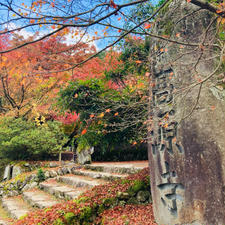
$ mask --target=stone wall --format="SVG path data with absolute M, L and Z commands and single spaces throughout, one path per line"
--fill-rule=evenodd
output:
M 21 194 L 22 192 L 33 188 L 38 187 L 40 181 L 37 174 L 37 171 L 33 171 L 30 175 L 24 174 L 18 175 L 12 179 L 8 180 L 10 181 L 2 182 L 0 184 L 0 198 L 7 196 L 11 197 L 14 196 Z M 72 174 L 74 169 L 75 170 L 79 167 L 64 166 L 56 169 L 45 169 L 44 172 L 44 176 L 46 180 L 52 178 L 53 178 L 67 174 Z

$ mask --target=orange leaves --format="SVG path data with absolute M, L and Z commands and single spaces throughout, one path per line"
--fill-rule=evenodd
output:
M 223 25 L 224 23 L 225 25 L 225 18 L 221 17 L 219 18 L 218 18 L 217 22 Z
M 83 135 L 87 133 L 87 129 L 86 128 L 82 130 L 81 135 Z
M 114 115 L 114 116 L 118 116 L 119 114 L 117 111 Z
M 222 18 L 221 20 L 221 24 L 224 24 L 225 22 L 225 18 Z
M 149 71 L 148 73 L 147 71 L 145 74 L 146 77 L 149 77 L 150 75 Z
M 115 9 L 117 8 L 117 6 L 114 2 L 113 0 L 110 0 L 110 6 Z
M 167 123 L 163 125 L 164 128 L 168 128 L 168 123 Z
M 30 21 L 31 24 L 35 23 L 35 21 L 36 20 L 32 19 Z
M 95 116 L 96 115 L 92 114 L 91 113 L 90 118 L 94 118 Z
M 219 9 L 215 12 L 219 14 L 223 12 L 221 9 Z
M 162 47 L 160 50 L 160 52 L 167 52 L 169 50 L 167 48 L 163 49 Z
M 103 112 L 97 117 L 102 118 L 104 117 L 104 113 Z
M 144 29 L 148 29 L 151 28 L 152 25 L 149 23 L 145 23 L 144 28 Z
M 120 17 L 116 20 L 120 21 L 121 19 L 121 17 Z
M 220 3 L 216 12 L 216 13 L 220 14 L 225 12 L 225 2 L 223 1 L 224 2 Z
M 169 79 L 171 80 L 173 75 L 175 74 L 172 72 L 169 74 Z
M 105 109 L 107 110 L 104 112 L 108 113 L 112 110 L 108 109 Z
M 62 34 L 65 35 L 67 35 L 70 31 L 68 27 L 67 27 L 64 29 L 63 30 Z
M 134 61 L 138 64 L 141 64 L 143 62 L 139 60 Z

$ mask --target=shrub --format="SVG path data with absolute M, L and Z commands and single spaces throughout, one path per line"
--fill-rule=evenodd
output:
M 84 81 L 70 82 L 70 84 L 64 89 L 60 91 L 60 95 L 58 102 L 62 109 L 63 110 L 70 110 L 71 112 L 75 112 L 80 115 L 80 123 L 76 135 L 75 135 L 79 151 L 93 146 L 99 150 L 99 155 L 98 160 L 108 151 L 116 152 L 119 146 L 121 150 L 121 155 L 123 155 L 122 150 L 123 150 L 130 146 L 138 140 L 142 141 L 146 134 L 147 133 L 145 123 L 142 123 L 147 120 L 147 100 L 142 98 L 146 95 L 145 90 L 136 92 L 128 88 L 121 90 L 108 89 L 103 80 L 97 79 L 92 79 Z M 133 153 L 131 159 L 137 159 L 135 158 Z M 144 156 L 145 160 L 147 156 L 145 152 Z M 121 160 L 117 153 L 118 160 Z
M 62 146 L 66 139 L 63 133 L 60 128 L 60 122 L 49 122 L 44 125 L 39 127 L 35 126 L 35 123 L 31 121 L 27 121 L 20 118 L 16 119 L 10 118 L 2 118 L 0 121 L 0 157 L 9 159 L 14 160 L 27 160 L 25 159 L 34 160 L 40 160 L 47 159 L 60 151 Z
M 77 217 L 76 216 L 74 213 L 70 212 L 69 212 L 65 214 L 64 217 L 66 221 L 70 224 L 72 224 L 73 220 Z
M 40 182 L 41 182 L 45 180 L 45 175 L 42 169 L 40 169 L 42 168 L 38 169 L 37 175 L 39 183 Z

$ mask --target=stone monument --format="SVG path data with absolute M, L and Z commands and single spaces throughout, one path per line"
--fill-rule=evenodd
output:
M 214 46 L 216 42 L 215 30 L 216 26 L 216 21 L 210 13 L 195 6 L 183 0 L 175 0 L 167 6 L 164 16 L 155 27 L 155 32 L 161 35 L 170 29 L 170 39 L 177 40 L 177 44 L 166 41 L 152 40 L 150 59 L 152 67 L 150 80 L 151 91 L 151 112 L 152 128 L 149 137 L 149 156 L 151 189 L 153 201 L 154 214 L 158 225 L 225 225 L 225 103 L 224 90 L 217 87 L 216 81 L 220 71 L 214 72 L 215 68 L 219 65 L 219 50 Z

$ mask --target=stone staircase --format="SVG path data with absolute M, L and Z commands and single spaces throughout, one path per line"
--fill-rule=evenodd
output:
M 137 166 L 126 164 L 120 164 L 116 165 L 113 163 L 97 163 L 95 164 L 87 165 L 82 168 L 76 167 L 71 167 L 67 170 L 72 172 L 71 173 L 58 176 L 54 178 L 50 178 L 45 181 L 41 183 L 36 187 L 25 191 L 20 195 L 12 197 L 4 197 L 1 199 L 0 214 L 0 225 L 8 225 L 13 224 L 13 220 L 17 219 L 24 216 L 28 213 L 37 209 L 47 208 L 67 200 L 72 200 L 77 198 L 80 194 L 89 189 L 97 185 L 103 184 L 112 180 L 119 178 L 125 178 L 128 174 L 136 172 L 147 166 L 145 162 L 142 166 Z

